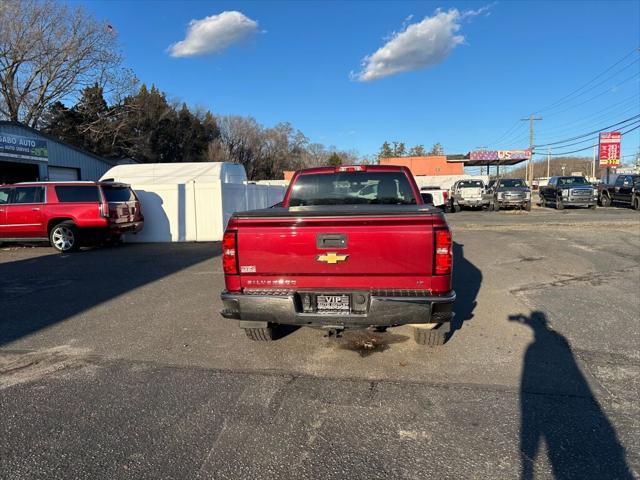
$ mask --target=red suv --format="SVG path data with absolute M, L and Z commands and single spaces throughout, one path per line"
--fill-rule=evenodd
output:
M 125 232 L 137 233 L 142 229 L 144 220 L 136 194 L 127 184 L 108 182 L 31 182 L 9 185 L 0 185 L 0 242 L 15 241 L 49 241 L 54 248 L 62 253 L 75 250 L 84 242 L 90 240 L 117 240 Z

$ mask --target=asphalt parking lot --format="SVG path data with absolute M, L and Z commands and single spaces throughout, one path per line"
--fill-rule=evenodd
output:
M 341 340 L 328 339 L 319 331 L 300 328 L 271 344 L 251 343 L 233 323 L 218 316 L 218 294 L 223 286 L 219 244 L 133 244 L 60 255 L 45 247 L 11 247 L 0 250 L 0 478 L 415 478 L 540 478 L 613 479 L 640 478 L 640 213 L 626 209 L 564 210 L 534 208 L 532 212 L 462 212 L 448 216 L 455 240 L 454 287 L 458 293 L 455 329 L 447 345 L 432 350 L 415 344 L 407 327 L 374 336 L 375 349 L 362 349 L 366 333 L 345 334 Z

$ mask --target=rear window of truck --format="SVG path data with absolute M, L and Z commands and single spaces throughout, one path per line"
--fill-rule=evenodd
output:
M 520 187 L 524 187 L 526 186 L 523 180 L 517 179 L 503 179 L 505 180 L 500 180 L 499 185 L 499 187 L 510 188 Z
M 76 202 L 89 203 L 96 203 L 100 201 L 98 189 L 95 185 L 74 186 L 68 185 L 70 186 L 56 186 L 55 191 L 59 202 L 64 203 L 72 203 Z
M 401 172 L 335 172 L 337 173 L 305 174 L 298 176 L 293 186 L 289 201 L 289 206 L 343 205 L 364 204 L 398 204 L 403 205 L 416 204 L 416 200 L 409 182 L 405 174 Z
M 107 202 L 115 203 L 120 202 L 124 202 L 135 201 L 136 197 L 130 187 L 103 186 L 103 192 L 105 196 Z
M 478 180 L 469 180 L 465 181 L 461 181 L 458 185 L 458 188 L 482 188 L 483 186 L 483 182 Z

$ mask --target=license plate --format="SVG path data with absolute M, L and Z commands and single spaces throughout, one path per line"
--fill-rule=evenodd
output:
M 316 298 L 318 313 L 345 314 L 349 314 L 350 310 L 350 299 L 349 295 L 318 295 Z

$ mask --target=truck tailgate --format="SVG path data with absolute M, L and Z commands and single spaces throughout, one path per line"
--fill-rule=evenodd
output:
M 437 214 L 420 212 L 414 206 L 414 213 L 373 215 L 369 214 L 340 216 L 307 216 L 303 214 L 291 216 L 237 217 L 238 264 L 243 288 L 345 288 L 385 288 L 430 289 L 433 267 L 434 219 L 441 220 Z

